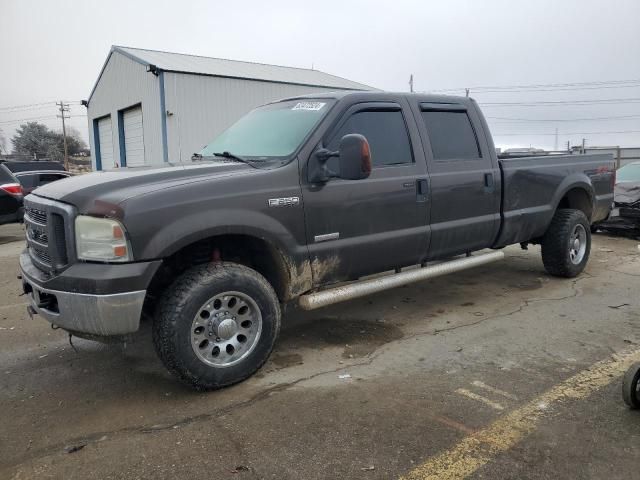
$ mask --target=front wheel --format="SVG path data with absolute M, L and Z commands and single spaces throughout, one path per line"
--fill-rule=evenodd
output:
M 166 295 L 160 305 L 154 322 L 153 335 L 156 351 L 167 369 L 183 382 L 199 390 L 211 390 L 227 386 L 244 380 L 261 367 L 270 355 L 280 327 L 280 309 L 277 297 L 271 286 L 263 276 L 248 267 L 233 263 L 215 263 L 191 268 L 177 279 L 166 291 Z
M 542 258 L 545 269 L 551 275 L 571 278 L 576 276 L 583 271 L 589 258 L 591 245 L 591 233 L 589 221 L 582 211 L 573 209 L 558 209 L 555 214 L 550 225 L 542 239 Z

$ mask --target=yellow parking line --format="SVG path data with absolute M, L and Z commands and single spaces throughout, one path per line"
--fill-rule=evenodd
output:
M 633 363 L 640 360 L 640 349 L 621 353 L 599 362 L 555 386 L 532 401 L 502 417 L 487 427 L 468 436 L 452 448 L 429 459 L 403 476 L 401 480 L 449 480 L 465 478 L 492 460 L 497 455 L 508 450 L 534 430 L 553 404 L 572 399 L 582 399 L 614 381 Z

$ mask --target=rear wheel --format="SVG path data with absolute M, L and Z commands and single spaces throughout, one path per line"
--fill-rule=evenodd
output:
M 635 409 L 640 408 L 640 363 L 636 363 L 627 371 L 623 378 L 622 391 L 624 401 L 630 408 Z
M 572 278 L 582 272 L 585 267 L 589 257 L 591 245 L 591 233 L 589 221 L 583 212 L 575 209 L 558 209 L 555 214 L 549 227 L 542 240 L 542 258 L 544 266 L 550 275 Z
M 257 272 L 247 267 L 232 263 L 217 263 L 194 267 L 183 274 L 167 290 L 155 319 L 153 333 L 156 350 L 167 369 L 185 383 L 199 390 L 210 390 L 230 385 L 245 379 L 262 366 L 271 352 L 280 327 L 280 310 L 278 300 L 270 284 Z

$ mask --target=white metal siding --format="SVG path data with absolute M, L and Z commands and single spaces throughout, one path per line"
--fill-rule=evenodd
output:
M 144 139 L 142 109 L 141 106 L 124 111 L 122 116 L 123 124 L 123 129 L 125 145 L 126 166 L 140 166 L 145 164 L 144 151 Z
M 114 159 L 112 122 L 110 116 L 98 120 L 98 132 L 101 164 L 103 169 L 107 169 L 113 166 Z
M 166 72 L 165 80 L 166 109 L 172 114 L 167 117 L 168 155 L 170 162 L 189 162 L 193 153 L 199 152 L 202 148 L 247 112 L 260 105 L 287 97 L 322 92 L 324 93 L 335 90 L 330 88 L 309 87 L 279 83 L 184 74 Z
M 142 104 L 143 116 L 143 133 L 145 144 L 144 152 L 145 164 L 162 164 L 164 160 L 163 155 L 159 78 L 155 75 L 146 71 L 146 67 L 117 52 L 113 52 L 110 56 L 89 103 L 88 112 L 90 131 L 93 119 L 110 114 L 113 122 L 113 130 L 117 133 L 119 128 L 117 124 L 118 112 L 138 104 Z M 116 133 L 113 140 L 113 151 L 115 155 L 115 160 L 120 166 L 120 138 Z M 90 141 L 93 153 L 95 150 L 93 135 L 90 133 Z M 113 162 L 106 164 L 103 160 L 103 168 L 113 168 Z M 92 163 L 95 169 L 95 158 Z
M 166 116 L 168 158 L 170 162 L 189 162 L 192 154 L 199 151 L 208 143 L 248 111 L 262 104 L 290 96 L 332 91 L 335 87 L 313 87 L 265 81 L 168 72 L 164 72 L 166 110 L 171 113 Z M 112 51 L 89 102 L 88 111 L 91 149 L 95 153 L 95 141 L 93 133 L 93 120 L 111 114 L 114 132 L 111 152 L 112 160 L 108 162 L 103 159 L 102 164 L 105 170 L 121 164 L 120 152 L 127 151 L 127 135 L 124 135 L 125 145 L 120 145 L 120 126 L 117 121 L 119 112 L 138 104 L 142 106 L 142 132 L 144 165 L 162 165 L 164 160 L 162 120 L 165 115 L 161 105 L 160 90 L 160 78 L 147 70 L 146 66 L 138 63 L 117 51 Z M 127 166 L 141 164 L 139 156 L 127 157 Z

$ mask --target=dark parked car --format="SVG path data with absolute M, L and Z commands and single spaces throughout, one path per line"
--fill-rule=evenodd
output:
M 5 167 L 12 172 L 19 181 L 22 186 L 23 190 L 25 196 L 33 191 L 37 187 L 71 176 L 72 174 L 66 171 L 63 165 L 58 162 L 48 161 L 33 161 L 31 162 L 8 162 L 4 163 Z
M 2 164 L 0 164 L 0 224 L 12 223 L 21 221 L 23 217 L 23 189 L 17 178 Z
M 625 165 L 616 171 L 616 183 L 614 189 L 614 205 L 609 217 L 603 222 L 594 225 L 594 229 L 600 229 L 615 232 L 627 232 L 631 234 L 640 234 L 640 162 L 634 162 Z
M 16 174 L 16 173 L 40 170 L 41 171 L 66 171 L 62 163 L 54 161 L 37 161 L 7 161 L 3 163 L 12 173 Z
M 50 170 L 40 170 L 36 171 L 27 171 L 15 173 L 16 177 L 22 185 L 25 196 L 40 186 L 72 176 L 71 172 Z
M 168 369 L 182 381 L 198 389 L 219 388 L 246 379 L 266 361 L 279 333 L 282 309 L 293 301 L 308 310 L 505 258 L 500 248 L 511 244 L 540 244 L 544 267 L 551 276 L 576 277 L 588 262 L 591 244 L 590 223 L 607 217 L 613 200 L 614 161 L 611 155 L 573 155 L 498 160 L 490 132 L 478 105 L 471 98 L 382 92 L 347 92 L 285 99 L 254 109 L 202 150 L 193 164 L 96 172 L 43 186 L 25 199 L 25 220 L 28 248 L 20 256 L 23 287 L 30 299 L 29 311 L 74 334 L 100 340 L 138 331 L 143 310 L 152 314 L 155 349 Z M 490 247 L 493 251 L 471 254 Z M 387 272 L 374 278 L 361 278 Z

